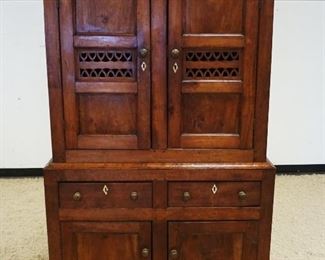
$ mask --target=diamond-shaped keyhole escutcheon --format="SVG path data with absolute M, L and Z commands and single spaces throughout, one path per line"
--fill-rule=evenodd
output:
M 173 66 L 173 70 L 175 74 L 176 74 L 179 68 L 178 64 L 175 62 Z
M 144 62 L 143 61 L 141 65 L 142 71 L 145 71 L 147 67 L 146 63 Z
M 216 194 L 218 190 L 218 188 L 215 183 L 212 188 L 213 195 L 214 194 Z
M 102 189 L 104 194 L 107 195 L 108 195 L 109 190 L 107 186 L 108 185 L 104 185 L 103 189 Z

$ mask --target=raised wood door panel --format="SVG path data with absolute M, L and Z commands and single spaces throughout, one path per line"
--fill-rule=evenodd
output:
M 168 231 L 169 233 L 169 259 L 188 260 L 213 260 L 217 259 L 228 260 L 257 260 L 257 222 L 251 221 L 228 221 L 226 222 L 173 222 L 169 223 Z
M 77 222 L 66 222 L 62 224 L 62 236 L 63 260 L 111 260 L 115 259 L 126 260 L 132 259 L 136 260 L 145 259 L 151 259 L 151 224 L 143 222 Z M 143 249 L 147 249 L 148 256 L 143 256 Z
M 169 0 L 169 20 L 168 37 L 169 66 L 168 70 L 169 80 L 169 111 L 168 144 L 169 148 L 231 148 L 252 149 L 255 94 L 255 74 L 259 0 L 211 0 L 207 1 L 185 0 Z
M 63 90 L 66 145 L 66 149 L 150 149 L 150 0 L 144 0 L 60 0 L 61 45 Z

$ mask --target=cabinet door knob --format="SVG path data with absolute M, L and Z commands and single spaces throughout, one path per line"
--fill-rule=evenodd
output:
M 130 196 L 131 200 L 135 201 L 138 200 L 138 192 L 134 192 L 136 191 L 132 192 L 131 192 Z
M 142 256 L 144 257 L 148 257 L 150 253 L 149 249 L 147 248 L 143 248 L 142 251 Z
M 184 192 L 183 195 L 183 199 L 185 202 L 190 200 L 191 198 L 191 194 L 188 192 Z
M 179 57 L 180 51 L 179 49 L 175 48 L 173 49 L 172 49 L 171 53 L 171 57 L 175 59 L 177 59 Z
M 141 48 L 139 52 L 141 57 L 144 58 L 148 55 L 149 51 L 147 50 L 149 49 L 143 48 L 142 49 Z
M 80 201 L 81 199 L 81 193 L 79 192 L 75 192 L 73 195 L 73 200 L 76 201 Z
M 170 249 L 170 256 L 172 259 L 176 259 L 178 256 L 178 251 L 176 249 L 172 249 L 171 251 Z
M 238 194 L 239 199 L 242 200 L 246 199 L 247 197 L 247 195 L 245 191 L 240 191 Z

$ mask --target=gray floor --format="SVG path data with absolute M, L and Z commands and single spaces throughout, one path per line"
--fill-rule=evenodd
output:
M 272 255 L 271 260 L 325 260 L 325 174 L 323 175 L 299 176 L 279 176 L 276 180 L 276 185 L 272 245 Z M 43 182 L 42 178 L 19 178 L 15 179 L 0 179 L 0 260 L 25 260 L 48 259 L 47 248 Z

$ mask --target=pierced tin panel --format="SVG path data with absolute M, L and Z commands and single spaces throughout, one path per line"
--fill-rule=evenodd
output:
M 135 66 L 136 59 L 135 54 L 133 50 L 79 50 L 77 53 L 77 66 L 78 76 L 79 80 L 90 81 L 88 80 L 111 81 L 116 81 L 135 80 L 136 75 Z
M 133 73 L 132 69 L 111 69 L 105 68 L 107 69 L 80 69 L 80 77 L 83 78 L 131 78 L 133 77 Z
M 114 62 L 121 61 L 125 62 L 128 61 L 132 61 L 133 57 L 133 53 L 130 51 L 81 51 L 79 53 L 79 62 L 110 62 L 110 61 Z
M 184 78 L 191 80 L 195 79 L 202 80 L 236 80 L 241 79 L 241 50 L 188 50 L 184 52 Z

